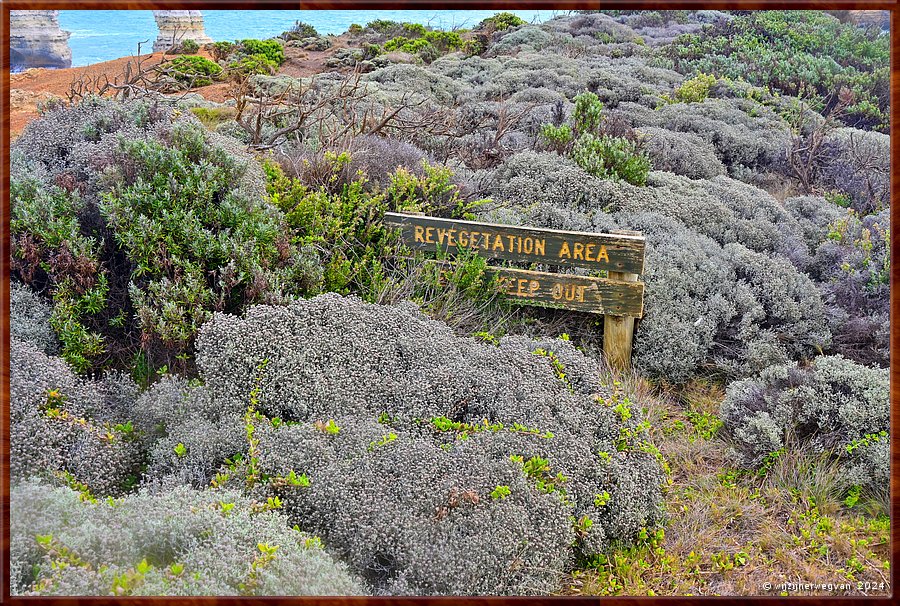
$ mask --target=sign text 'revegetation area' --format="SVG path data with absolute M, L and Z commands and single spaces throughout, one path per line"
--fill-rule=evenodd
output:
M 403 242 L 414 250 L 454 252 L 464 248 L 481 256 L 530 263 L 581 267 L 595 270 L 607 270 L 615 276 L 622 274 L 640 274 L 643 270 L 644 238 L 639 235 L 586 233 L 482 223 L 397 213 L 385 213 L 385 224 L 400 229 Z M 578 311 L 620 316 L 642 317 L 643 311 L 643 282 L 496 267 L 489 270 L 497 274 L 501 291 L 523 303 L 561 307 Z
M 469 249 L 484 257 L 524 262 L 580 267 L 588 269 L 640 274 L 643 270 L 644 240 L 642 236 L 563 231 L 474 222 L 396 213 L 385 213 L 385 222 L 390 226 L 400 228 L 404 242 L 412 249 L 433 251 L 438 250 L 451 251 L 460 247 Z

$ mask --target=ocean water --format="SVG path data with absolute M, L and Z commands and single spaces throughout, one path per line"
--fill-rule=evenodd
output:
M 498 10 L 203 10 L 205 30 L 216 41 L 249 38 L 263 38 L 275 36 L 288 29 L 298 20 L 312 24 L 322 34 L 339 34 L 345 32 L 352 23 L 363 25 L 375 19 L 387 19 L 404 22 L 416 22 L 442 29 L 457 27 L 472 27 L 485 18 L 495 14 Z M 138 43 L 143 42 L 142 53 L 149 50 L 158 33 L 152 11 L 120 10 L 61 10 L 59 20 L 61 29 L 71 32 L 69 42 L 72 52 L 73 66 L 82 66 L 136 54 Z M 535 10 L 510 10 L 528 22 L 541 22 L 567 11 Z

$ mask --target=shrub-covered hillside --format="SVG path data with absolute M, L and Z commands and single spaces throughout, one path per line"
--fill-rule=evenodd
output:
M 817 11 L 581 11 L 534 25 L 503 12 L 470 28 L 446 32 L 381 19 L 330 37 L 301 22 L 277 38 L 183 48 L 127 87 L 99 92 L 83 81 L 65 99 L 50 100 L 11 147 L 11 582 L 14 595 L 734 595 L 786 593 L 798 576 L 835 580 L 833 594 L 888 594 L 890 169 L 887 34 Z M 407 250 L 382 220 L 387 211 L 577 231 L 638 230 L 646 237 L 644 316 L 636 323 L 632 369 L 612 369 L 602 355 L 602 317 L 557 309 L 515 306 L 501 296 L 484 258 L 462 253 L 452 263 Z

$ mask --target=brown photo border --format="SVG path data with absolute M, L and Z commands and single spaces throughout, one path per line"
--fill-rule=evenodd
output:
M 742 597 L 597 597 L 579 596 L 567 597 L 273 597 L 259 598 L 225 597 L 184 598 L 170 597 L 54 597 L 42 598 L 10 597 L 9 482 L 9 374 L 10 200 L 9 185 L 10 107 L 9 10 L 58 10 L 244 9 L 340 10 L 363 9 L 470 9 L 505 10 L 643 9 L 652 10 L 693 9 L 781 10 L 787 9 L 830 10 L 890 10 L 891 62 L 890 104 L 891 196 L 890 346 L 891 352 L 900 351 L 900 297 L 895 288 L 900 277 L 900 235 L 897 228 L 900 223 L 900 172 L 897 168 L 900 157 L 900 67 L 900 0 L 851 1 L 711 0 L 686 0 L 666 2 L 643 0 L 596 0 L 592 2 L 525 0 L 445 0 L 435 1 L 411 0 L 391 2 L 380 0 L 318 0 L 299 2 L 284 0 L 184 0 L 176 1 L 84 0 L 50 1 L 0 0 L 0 59 L 2 63 L 2 86 L 0 90 L 0 111 L 2 115 L 2 138 L 0 182 L 0 221 L 0 388 L 0 527 L 2 550 L 0 568 L 0 602 L 24 604 L 180 604 L 190 605 L 285 604 L 299 603 L 316 605 L 411 604 L 448 605 L 454 603 L 490 605 L 505 603 L 544 605 L 573 601 L 601 601 L 609 605 L 654 601 L 680 605 L 712 599 L 718 604 L 745 603 L 771 604 L 776 600 L 802 601 L 806 604 L 890 603 L 893 597 L 764 596 Z M 890 373 L 891 449 L 891 558 L 890 573 L 892 593 L 895 586 L 895 570 L 900 560 L 900 532 L 898 482 L 897 474 L 900 454 L 895 433 L 900 425 L 900 363 L 891 355 Z

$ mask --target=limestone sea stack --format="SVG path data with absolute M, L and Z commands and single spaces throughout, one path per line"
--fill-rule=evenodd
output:
M 166 11 L 153 11 L 156 22 L 159 29 L 159 34 L 153 46 L 153 52 L 165 51 L 179 44 L 185 40 L 192 40 L 201 45 L 213 42 L 205 33 L 202 13 L 198 10 L 170 10 Z
M 61 30 L 59 26 L 59 10 L 12 10 L 10 14 L 10 58 L 12 71 L 19 71 L 30 68 L 67 68 L 72 66 L 71 50 L 68 44 L 69 32 Z

